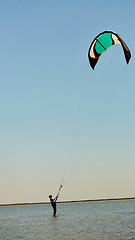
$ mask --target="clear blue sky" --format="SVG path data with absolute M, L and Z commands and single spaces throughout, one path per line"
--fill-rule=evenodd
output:
M 135 177 L 134 171 L 135 167 L 135 83 L 134 79 L 135 71 L 135 36 L 134 25 L 135 19 L 134 14 L 135 4 L 134 0 L 124 1 L 95 1 L 85 0 L 65 1 L 29 0 L 17 1 L 0 0 L 0 109 L 0 203 L 31 202 L 48 201 L 48 194 L 55 195 L 64 175 L 65 184 L 60 195 L 60 200 L 72 200 L 135 196 L 135 191 L 134 187 Z M 132 57 L 129 65 L 126 64 L 121 46 L 112 47 L 101 57 L 94 71 L 90 68 L 87 55 L 90 44 L 94 37 L 104 30 L 111 30 L 119 34 L 127 44 L 131 51 Z

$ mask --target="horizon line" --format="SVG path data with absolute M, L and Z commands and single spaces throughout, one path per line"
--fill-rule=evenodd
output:
M 123 197 L 119 198 L 110 198 L 92 199 L 88 200 L 90 199 L 82 200 L 71 200 L 59 201 L 56 203 L 70 203 L 85 202 L 104 201 L 108 201 L 123 200 L 135 200 L 135 197 Z M 12 203 L 0 204 L 0 207 L 5 206 L 14 206 L 29 205 L 37 205 L 46 204 L 50 204 L 50 202 L 26 202 L 24 203 Z

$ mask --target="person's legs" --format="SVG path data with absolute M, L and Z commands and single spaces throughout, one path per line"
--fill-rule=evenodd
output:
M 54 201 L 53 205 L 53 209 L 54 211 L 53 215 L 56 216 L 56 203 Z

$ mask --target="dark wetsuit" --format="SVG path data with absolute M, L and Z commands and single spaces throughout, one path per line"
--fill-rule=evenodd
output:
M 56 216 L 56 200 L 51 198 L 50 197 L 51 204 L 53 208 L 53 212 L 54 210 L 53 215 Z

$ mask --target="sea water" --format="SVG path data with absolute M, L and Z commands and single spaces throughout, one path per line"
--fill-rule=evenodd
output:
M 15 206 L 4 206 L 0 207 L 0 240 L 18 240 L 22 239 L 29 240 L 61 240 L 59 239 L 66 240 L 111 240 L 109 239 L 118 240 L 124 240 L 135 239 L 135 200 L 115 200 L 111 201 L 84 202 L 68 203 L 57 203 L 57 217 L 52 217 L 52 209 L 50 204 Z

